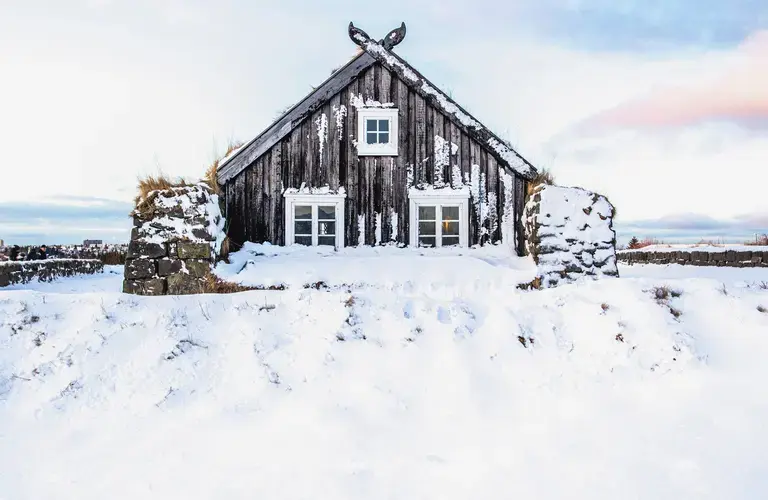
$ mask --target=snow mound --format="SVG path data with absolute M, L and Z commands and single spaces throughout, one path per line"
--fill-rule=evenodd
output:
M 367 287 L 416 291 L 449 290 L 453 293 L 478 292 L 490 289 L 513 288 L 522 283 L 531 281 L 535 275 L 536 269 L 531 259 L 511 256 L 506 246 L 496 245 L 474 248 L 449 247 L 437 249 L 401 248 L 396 245 L 349 247 L 336 250 L 332 247 L 279 246 L 246 242 L 240 251 L 229 255 L 229 263 L 219 263 L 214 271 L 222 279 L 244 285 L 261 287 L 280 286 L 300 288 L 319 284 L 331 287 Z
M 756 308 L 768 304 L 768 292 L 755 287 L 732 287 L 726 293 L 712 280 L 619 279 L 580 283 L 532 293 L 493 288 L 480 293 L 376 288 L 286 291 L 152 298 L 109 293 L 57 294 L 28 291 L 0 292 L 0 495 L 17 500 L 48 498 L 104 499 L 387 498 L 625 498 L 628 491 L 636 498 L 764 498 L 768 485 L 763 471 L 768 445 L 768 403 L 761 383 L 768 375 L 768 315 Z M 653 290 L 667 284 L 669 294 Z

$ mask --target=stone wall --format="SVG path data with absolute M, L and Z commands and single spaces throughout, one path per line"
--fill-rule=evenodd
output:
M 606 197 L 580 188 L 541 185 L 534 189 L 525 207 L 523 219 L 528 237 L 526 245 L 538 267 L 538 274 L 531 286 L 538 288 L 546 288 L 573 281 L 582 277 L 596 278 L 604 276 L 618 276 L 616 261 L 616 239 L 612 224 L 615 209 Z
M 0 262 L 0 287 L 16 284 L 22 284 L 27 283 L 35 279 L 46 282 L 63 277 L 69 277 L 82 274 L 95 274 L 103 271 L 103 264 L 100 260 L 82 259 L 50 259 L 46 260 L 15 262 Z
M 204 281 L 210 272 L 223 237 L 224 221 L 220 211 L 218 197 L 206 186 L 202 184 L 194 186 L 178 187 L 153 192 L 138 203 L 133 213 L 134 223 L 127 255 L 122 292 L 141 295 L 191 294 L 204 292 Z
M 617 253 L 619 261 L 631 264 L 675 264 L 695 266 L 746 267 L 768 267 L 768 251 L 735 250 L 711 251 L 683 251 L 629 251 Z

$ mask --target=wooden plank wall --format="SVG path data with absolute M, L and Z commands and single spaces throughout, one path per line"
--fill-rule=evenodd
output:
M 344 188 L 347 194 L 344 226 L 347 246 L 358 245 L 358 215 L 365 219 L 365 245 L 375 245 L 377 213 L 381 218 L 381 243 L 393 240 L 407 245 L 409 233 L 407 179 L 409 168 L 413 171 L 415 182 L 453 184 L 452 165 L 458 165 L 463 179 L 471 177 L 474 165 L 478 165 L 485 193 L 496 193 L 496 203 L 491 212 L 495 214 L 495 222 L 479 220 L 474 201 L 470 200 L 469 236 L 471 245 L 501 241 L 501 221 L 505 201 L 503 184 L 497 159 L 485 148 L 466 134 L 454 118 L 433 107 L 389 70 L 376 63 L 362 73 L 245 170 L 228 182 L 224 191 L 229 235 L 234 249 L 246 241 L 284 243 L 284 188 L 329 186 L 333 189 Z M 356 109 L 351 105 L 352 96 L 393 104 L 399 111 L 399 157 L 357 157 L 357 123 Z M 525 180 L 515 175 L 514 215 L 518 254 L 524 253 L 523 226 L 519 220 L 524 200 Z M 458 146 L 457 154 L 450 154 L 451 163 L 441 171 L 435 171 L 434 154 L 435 134 Z M 322 149 L 318 129 L 324 114 L 328 125 Z M 347 109 L 339 131 L 335 114 L 342 105 Z M 397 213 L 397 233 L 393 238 L 391 219 L 393 212 Z M 482 226 L 487 229 L 488 233 L 481 241 Z

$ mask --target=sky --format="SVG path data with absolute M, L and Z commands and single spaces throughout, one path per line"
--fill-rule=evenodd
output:
M 618 209 L 616 224 L 620 242 L 634 235 L 672 241 L 742 241 L 768 231 L 768 4 L 765 0 L 391 0 L 384 5 L 356 1 L 166 0 L 1 0 L 0 13 L 0 238 L 9 244 L 74 243 L 87 238 L 127 242 L 137 176 L 162 171 L 172 176 L 198 177 L 231 139 L 250 140 L 277 118 L 279 111 L 299 100 L 356 52 L 345 30 L 350 20 L 378 39 L 405 20 L 409 33 L 395 51 L 536 165 L 551 170 L 559 184 L 580 186 L 606 194 Z

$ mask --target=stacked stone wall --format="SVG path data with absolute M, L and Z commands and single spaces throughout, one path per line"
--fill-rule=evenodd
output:
M 27 283 L 35 279 L 46 282 L 65 277 L 70 277 L 83 274 L 95 274 L 103 271 L 103 264 L 100 260 L 84 259 L 50 259 L 46 260 L 15 262 L 0 262 L 0 287 Z
M 743 267 L 768 267 L 768 250 L 736 250 L 714 251 L 693 251 L 627 251 L 618 253 L 618 260 L 629 264 L 676 264 L 694 266 Z
M 223 234 L 224 222 L 220 212 L 218 198 L 207 186 L 202 185 L 178 187 L 151 193 L 146 199 L 139 202 L 134 212 L 134 226 L 128 248 L 123 285 L 123 292 L 141 295 L 174 295 L 204 293 L 206 279 L 211 271 Z
M 585 277 L 618 276 L 616 253 L 616 239 L 612 224 L 615 209 L 604 196 L 578 188 L 542 185 L 534 190 L 526 204 L 523 216 L 527 237 L 526 247 L 537 265 L 538 275 L 532 286 L 547 288 Z

